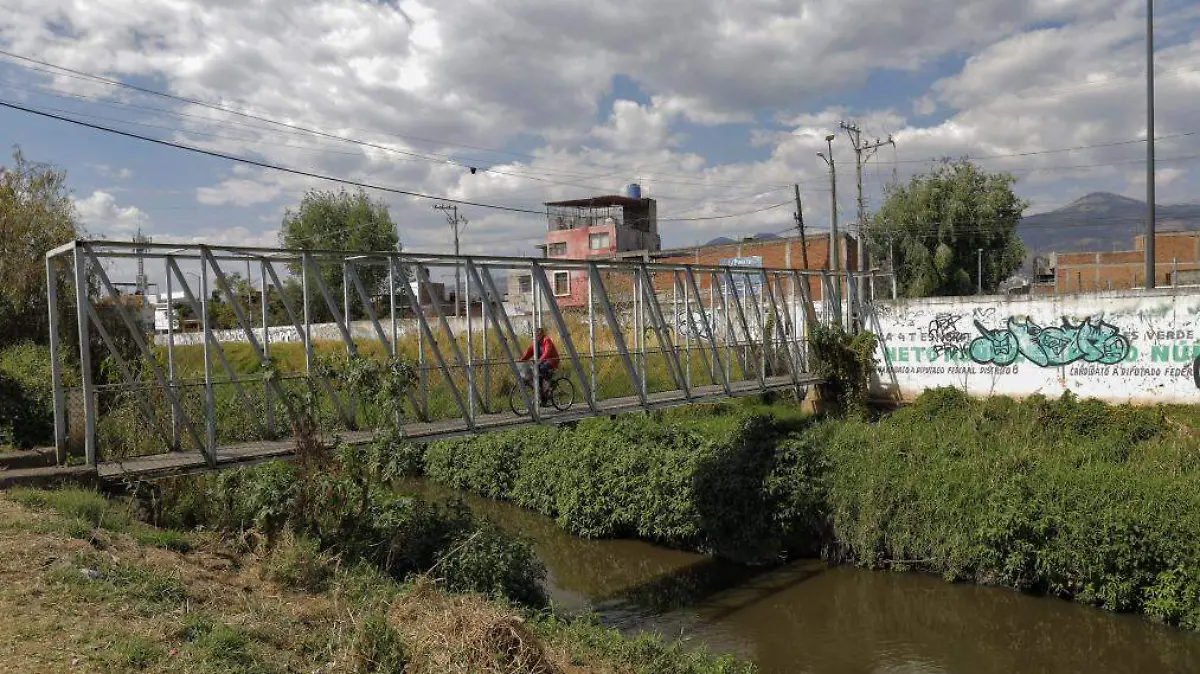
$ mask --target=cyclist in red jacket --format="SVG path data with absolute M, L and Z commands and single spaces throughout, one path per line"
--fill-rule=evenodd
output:
M 544 403 L 549 389 L 549 385 L 554 371 L 558 368 L 560 361 L 556 347 L 543 328 L 537 328 L 535 332 L 535 339 L 518 360 L 522 362 L 533 360 L 537 363 L 539 380 L 541 385 L 541 398 Z M 525 375 L 527 384 L 532 386 L 532 371 L 526 370 Z

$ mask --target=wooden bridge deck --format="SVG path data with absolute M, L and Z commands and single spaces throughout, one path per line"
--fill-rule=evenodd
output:
M 213 469 L 198 450 L 160 454 L 99 463 L 98 476 L 103 481 L 145 480 L 203 472 Z M 413 441 L 426 442 L 460 436 L 535 425 L 531 417 L 506 413 L 479 415 L 474 429 L 469 428 L 462 417 L 426 423 L 405 424 L 404 429 L 408 438 Z M 218 447 L 216 469 L 250 465 L 270 460 L 288 458 L 293 454 L 294 442 L 290 439 L 254 442 Z M 562 424 L 596 416 L 606 416 L 645 410 L 637 395 L 597 401 L 598 413 L 593 413 L 584 401 L 576 401 L 575 406 L 567 412 L 542 411 L 542 424 Z M 690 398 L 678 390 L 648 394 L 647 400 L 649 409 L 659 409 L 701 402 L 713 402 L 728 398 L 723 387 L 709 385 L 692 388 Z M 331 435 L 351 444 L 366 444 L 375 434 L 371 431 L 348 431 Z M 730 383 L 734 397 L 756 394 L 763 390 L 756 380 Z M 790 376 L 766 378 L 766 390 L 787 390 L 796 386 Z M 801 375 L 801 386 L 809 386 L 820 381 L 815 376 Z

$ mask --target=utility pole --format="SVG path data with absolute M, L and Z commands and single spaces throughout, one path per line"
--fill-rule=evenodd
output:
M 1147 162 L 1146 166 L 1147 192 L 1147 219 L 1145 231 L 1145 288 L 1149 290 L 1155 288 L 1155 231 L 1156 221 L 1155 187 L 1156 176 L 1155 167 L 1154 58 L 1153 15 L 1153 0 L 1147 0 L 1146 37 L 1147 62 L 1146 66 L 1147 80 Z
M 798 232 L 800 239 L 803 268 L 806 270 L 810 269 L 805 236 L 805 226 L 803 218 L 801 197 L 798 184 L 794 184 L 794 189 L 796 205 L 796 211 L 794 214 L 794 218 L 797 224 Z
M 839 275 L 840 242 L 838 236 L 838 223 L 835 162 L 832 150 L 832 141 L 837 137 L 833 133 L 824 137 L 827 143 L 828 155 L 818 151 L 819 156 L 826 162 L 829 168 L 831 188 L 830 193 L 830 219 L 831 227 L 829 247 L 830 264 L 833 277 L 833 312 L 835 323 L 841 325 L 841 285 Z
M 456 257 L 460 254 L 460 234 L 465 228 L 468 223 L 467 219 L 459 214 L 457 205 L 449 204 L 436 204 L 433 208 L 446 213 L 446 218 L 452 229 L 454 245 L 454 253 Z M 462 295 L 459 266 L 456 260 L 455 267 L 455 317 L 461 317 Z
M 888 145 L 896 146 L 890 133 L 886 141 L 876 140 L 872 143 L 863 144 L 861 129 L 855 124 L 842 122 L 839 127 L 845 131 L 850 139 L 855 152 L 856 162 L 858 222 L 857 233 L 857 246 L 858 272 L 864 272 L 868 270 L 868 254 L 865 242 L 867 225 L 866 220 L 866 207 L 863 183 L 863 167 L 875 154 L 879 148 Z M 860 306 L 864 300 L 864 288 L 860 281 L 857 290 L 856 299 Z

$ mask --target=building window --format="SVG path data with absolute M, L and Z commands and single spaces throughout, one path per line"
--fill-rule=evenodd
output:
M 589 250 L 608 250 L 610 247 L 610 234 L 606 232 L 604 233 L 595 233 L 589 235 Z
M 555 296 L 566 296 L 570 294 L 570 271 L 553 271 L 553 287 Z
M 565 242 L 560 242 L 556 243 L 551 243 L 547 245 L 547 255 L 550 257 L 562 257 L 566 255 L 567 250 L 567 246 Z
M 527 294 L 532 292 L 532 279 L 530 275 L 518 276 L 518 289 L 521 294 Z

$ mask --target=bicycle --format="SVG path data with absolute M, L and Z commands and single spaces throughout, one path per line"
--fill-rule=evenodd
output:
M 575 401 L 575 388 L 573 383 L 566 374 L 554 373 L 548 385 L 548 392 L 541 402 L 543 409 L 548 402 L 555 409 L 561 412 L 568 411 L 573 405 Z M 530 413 L 522 389 L 528 391 L 530 396 L 534 395 L 532 379 L 523 379 L 513 386 L 509 394 L 509 400 L 512 411 L 519 416 L 525 416 Z

